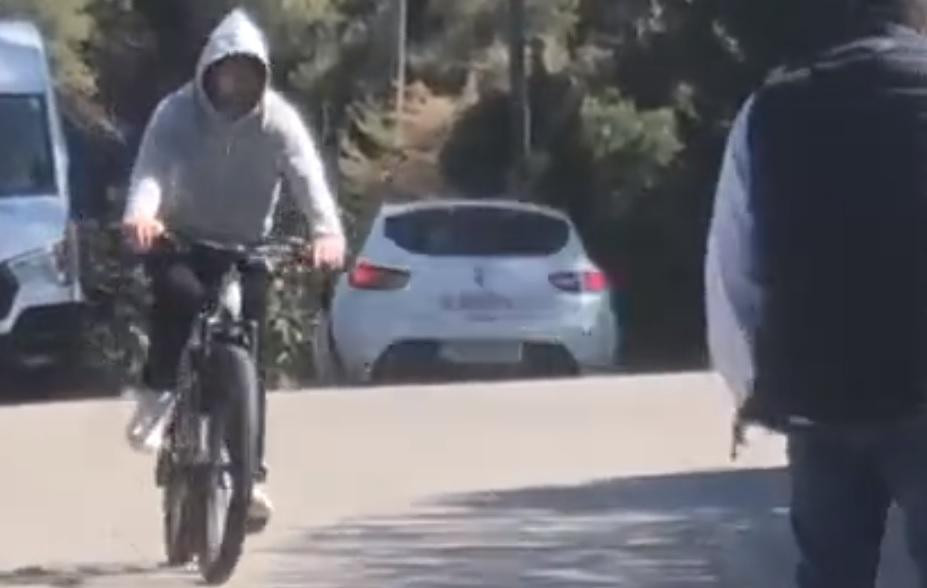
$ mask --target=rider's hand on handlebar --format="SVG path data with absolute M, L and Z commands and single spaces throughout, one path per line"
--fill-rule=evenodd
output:
M 155 218 L 140 217 L 127 219 L 123 223 L 123 232 L 131 248 L 137 253 L 146 253 L 151 250 L 156 240 L 165 233 L 165 227 L 162 222 Z
M 310 259 L 314 268 L 332 270 L 339 270 L 344 266 L 346 253 L 346 242 L 343 236 L 337 235 L 322 235 L 313 239 L 310 245 Z

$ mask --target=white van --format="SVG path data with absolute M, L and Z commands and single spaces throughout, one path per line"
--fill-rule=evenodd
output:
M 42 347 L 74 333 L 83 297 L 80 285 L 76 230 L 70 216 L 71 206 L 68 179 L 68 159 L 62 127 L 43 39 L 34 25 L 20 21 L 0 21 L 0 347 L 25 347 L 42 351 Z

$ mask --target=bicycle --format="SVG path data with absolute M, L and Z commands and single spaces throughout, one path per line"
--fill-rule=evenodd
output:
M 168 565 L 176 567 L 187 565 L 195 559 L 201 576 L 207 584 L 220 585 L 230 578 L 241 556 L 247 533 L 258 530 L 248 528 L 247 515 L 256 475 L 260 467 L 258 449 L 260 430 L 260 384 L 258 374 L 258 324 L 242 319 L 240 271 L 243 263 L 261 260 L 275 264 L 284 260 L 301 258 L 307 251 L 306 243 L 299 239 L 271 242 L 255 246 L 241 247 L 200 240 L 189 240 L 170 235 L 168 240 L 184 249 L 204 247 L 228 253 L 235 259 L 195 320 L 179 367 L 177 396 L 163 447 L 158 456 L 155 475 L 158 486 L 163 489 L 163 517 L 164 539 Z

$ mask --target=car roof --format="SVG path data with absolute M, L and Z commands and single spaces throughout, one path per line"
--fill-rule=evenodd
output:
M 44 42 L 39 31 L 35 25 L 27 21 L 11 20 L 0 20 L 0 94 L 9 93 L 45 93 L 48 88 L 48 72 L 45 56 Z
M 569 217 L 561 211 L 548 206 L 511 199 L 431 199 L 404 203 L 388 203 L 383 205 L 380 212 L 380 216 L 392 216 L 419 211 L 438 210 L 449 208 L 469 207 L 474 208 L 493 208 L 503 210 L 512 210 L 537 213 L 569 222 Z

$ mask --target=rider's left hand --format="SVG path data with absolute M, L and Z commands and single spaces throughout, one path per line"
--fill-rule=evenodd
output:
M 343 236 L 337 235 L 322 235 L 313 239 L 310 246 L 311 248 L 310 257 L 313 267 L 320 269 L 336 270 L 340 269 L 344 266 L 346 253 L 346 242 Z

